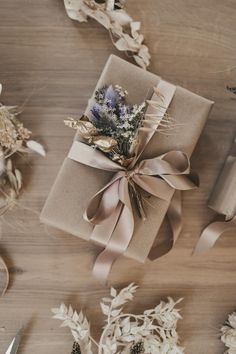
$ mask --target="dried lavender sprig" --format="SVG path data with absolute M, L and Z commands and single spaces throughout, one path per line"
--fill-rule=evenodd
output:
M 118 152 L 122 155 L 129 156 L 131 146 L 135 138 L 144 118 L 144 113 L 146 106 L 144 102 L 140 105 L 128 105 L 126 102 L 126 98 L 128 93 L 119 86 L 111 86 L 105 86 L 99 89 L 95 93 L 95 101 L 91 108 L 91 115 L 90 120 L 94 125 L 100 134 L 110 136 L 116 140 L 118 144 Z

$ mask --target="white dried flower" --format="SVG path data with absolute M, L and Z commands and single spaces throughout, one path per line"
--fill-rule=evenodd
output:
M 234 312 L 228 316 L 228 321 L 231 327 L 235 329 L 236 329 L 236 312 Z
M 221 340 L 225 345 L 228 349 L 225 354 L 236 354 L 236 312 L 234 312 L 228 316 L 228 320 L 226 321 L 225 325 L 221 327 L 221 331 L 222 335 L 221 336 Z

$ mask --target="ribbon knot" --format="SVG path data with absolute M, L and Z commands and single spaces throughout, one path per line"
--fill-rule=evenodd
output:
M 128 181 L 133 179 L 134 175 L 138 174 L 139 170 L 136 168 L 132 169 L 129 170 L 128 168 L 125 172 L 125 177 L 126 177 Z

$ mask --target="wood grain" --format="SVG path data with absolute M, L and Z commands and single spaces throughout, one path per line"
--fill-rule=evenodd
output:
M 74 307 L 84 307 L 94 325 L 94 331 L 98 337 L 102 320 L 99 310 L 99 299 L 109 291 L 92 278 L 90 269 L 97 253 L 96 247 L 72 236 L 46 229 L 38 221 L 38 214 L 22 209 L 22 205 L 39 213 L 71 142 L 73 132 L 63 126 L 63 119 L 68 115 L 78 116 L 82 113 L 109 54 L 114 53 L 120 55 L 113 47 L 106 31 L 94 21 L 83 24 L 74 23 L 67 17 L 61 0 L 22 1 L 12 0 L 0 0 L 0 77 L 4 90 L 1 100 L 6 104 L 22 104 L 27 97 L 32 96 L 25 106 L 21 119 L 35 134 L 36 138 L 46 146 L 48 152 L 46 158 L 35 157 L 29 161 L 19 160 L 19 164 L 24 173 L 25 189 L 19 201 L 21 205 L 7 215 L 2 225 L 1 253 L 5 258 L 10 269 L 11 281 L 8 293 L 0 301 L 0 353 L 4 353 L 12 337 L 21 325 L 25 324 L 25 332 L 19 354 L 56 354 L 69 354 L 72 343 L 70 335 L 66 329 L 60 329 L 58 322 L 51 320 L 50 308 L 57 305 L 62 301 L 71 302 Z M 211 252 L 193 257 L 191 253 L 203 227 L 215 218 L 215 214 L 207 208 L 206 203 L 210 192 L 220 171 L 236 130 L 236 101 L 232 94 L 226 92 L 225 85 L 236 85 L 236 3 L 232 0 L 164 0 L 128 0 L 128 8 L 133 17 L 142 21 L 142 28 L 152 55 L 151 70 L 164 78 L 215 101 L 215 105 L 192 159 L 193 167 L 199 171 L 201 178 L 200 190 L 184 194 L 184 230 L 174 250 L 156 262 L 147 262 L 144 266 L 122 257 L 114 266 L 110 281 L 118 288 L 134 280 L 141 286 L 130 309 L 137 312 L 154 304 L 166 296 L 183 297 L 182 312 L 184 319 L 180 325 L 180 332 L 187 354 L 222 354 L 224 349 L 219 340 L 219 326 L 225 319 L 228 312 L 236 308 L 235 252 L 236 240 L 234 233 L 225 234 Z

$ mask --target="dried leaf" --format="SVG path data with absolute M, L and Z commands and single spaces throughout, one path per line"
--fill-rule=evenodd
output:
M 117 141 L 111 137 L 105 136 L 95 136 L 94 138 L 93 136 L 92 142 L 96 147 L 105 152 L 109 152 L 117 145 Z
M 14 170 L 17 183 L 18 191 L 22 188 L 22 176 L 21 172 L 17 169 Z
M 83 11 L 81 7 L 81 1 L 75 0 L 64 0 L 65 7 L 68 15 L 71 19 L 76 20 L 80 22 L 86 22 L 87 20 L 87 16 Z
M 129 25 L 132 21 L 132 19 L 128 13 L 125 10 L 121 9 L 123 10 L 118 10 L 110 11 L 109 14 L 110 18 L 111 16 L 112 21 L 114 21 L 118 23 L 121 27 L 125 26 L 125 27 Z
M 0 156 L 0 177 L 1 177 L 5 170 L 5 160 L 3 156 Z
M 46 156 L 46 153 L 44 147 L 39 143 L 33 140 L 28 140 L 26 144 L 29 149 L 37 153 L 42 156 Z
M 90 121 L 86 120 L 78 119 L 80 120 L 74 120 L 73 118 L 69 118 L 65 120 L 64 121 L 65 125 L 69 126 L 71 128 L 76 129 L 81 136 L 85 139 L 90 139 L 95 135 L 97 135 L 97 130 L 94 126 Z
M 139 53 L 139 52 L 143 44 L 144 38 L 139 32 L 140 28 L 140 22 L 134 21 L 124 8 L 125 1 L 108 0 L 103 2 L 92 0 L 64 0 L 66 11 L 69 17 L 74 20 L 81 22 L 87 21 L 87 17 L 93 18 L 106 28 L 118 40 L 116 41 L 112 38 L 114 44 L 118 50 L 130 52 L 134 55 L 136 55 L 135 61 L 142 67 L 146 69 L 149 64 L 150 54 L 146 55 L 144 59 Z M 149 55 L 149 59 L 147 59 Z
M 110 295 L 113 297 L 116 297 L 117 295 L 117 290 L 112 287 L 111 287 L 110 291 Z
M 115 0 L 107 0 L 106 3 L 106 10 L 109 11 L 114 10 L 115 4 Z

